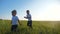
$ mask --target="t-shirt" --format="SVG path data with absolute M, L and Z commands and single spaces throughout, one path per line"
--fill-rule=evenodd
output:
M 31 21 L 31 14 L 27 14 L 27 17 L 28 21 Z
M 18 23 L 18 17 L 17 16 L 13 16 L 12 19 L 12 25 L 17 25 Z

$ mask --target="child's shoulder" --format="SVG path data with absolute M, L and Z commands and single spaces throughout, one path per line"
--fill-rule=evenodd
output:
M 26 15 L 30 15 L 32 14 L 28 14 Z
M 18 18 L 18 16 L 14 16 L 17 18 Z
M 32 15 L 30 14 L 29 14 L 30 16 Z
M 11 18 L 18 18 L 18 16 L 14 16 Z
M 18 16 L 15 16 L 15 19 L 18 19 Z

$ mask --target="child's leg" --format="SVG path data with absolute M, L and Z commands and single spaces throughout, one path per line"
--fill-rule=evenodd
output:
M 32 21 L 31 20 L 29 24 L 31 25 L 29 25 L 32 29 Z
M 11 31 L 15 30 L 14 29 L 14 25 L 11 26 Z
M 11 31 L 16 31 L 17 27 L 17 25 L 13 25 L 12 24 Z
M 17 25 L 14 25 L 14 31 L 18 30 L 17 29 Z
M 27 23 L 27 26 L 29 26 L 29 20 Z
M 31 27 L 32 29 L 32 21 L 28 21 L 27 26 Z

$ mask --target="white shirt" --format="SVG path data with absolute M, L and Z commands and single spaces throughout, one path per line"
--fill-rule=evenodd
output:
M 31 14 L 27 14 L 27 17 L 28 21 L 31 21 Z
M 17 25 L 18 23 L 18 17 L 17 16 L 13 16 L 12 19 L 12 25 Z

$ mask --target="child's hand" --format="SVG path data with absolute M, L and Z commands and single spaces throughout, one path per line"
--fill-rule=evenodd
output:
M 24 18 L 26 18 L 25 16 Z

